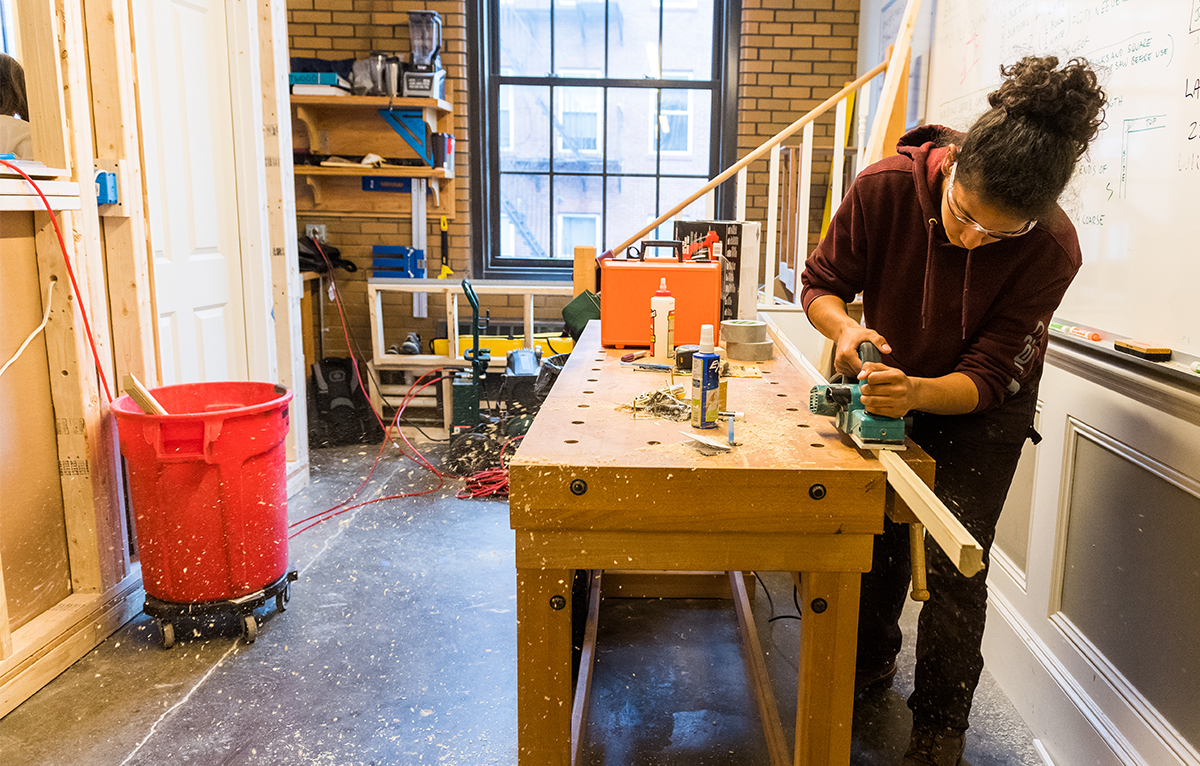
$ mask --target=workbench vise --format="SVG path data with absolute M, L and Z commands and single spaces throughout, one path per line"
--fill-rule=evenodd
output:
M 886 417 L 867 412 L 861 401 L 861 383 L 838 374 L 827 384 L 815 385 L 810 392 L 809 410 L 814 414 L 834 417 L 836 427 L 848 435 L 862 448 L 903 449 L 905 438 L 905 423 L 903 419 Z M 857 347 L 860 358 L 864 364 L 868 362 L 882 362 L 881 354 L 875 345 L 869 342 L 864 342 Z

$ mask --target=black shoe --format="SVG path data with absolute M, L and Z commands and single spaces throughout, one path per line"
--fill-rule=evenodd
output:
M 965 747 L 965 730 L 922 726 L 914 724 L 908 749 L 901 766 L 965 766 L 962 757 Z
M 861 668 L 856 669 L 855 682 L 855 697 L 857 698 L 869 691 L 877 691 L 881 692 L 891 688 L 897 671 L 895 659 L 884 665 L 866 669 Z
M 406 340 L 400 345 L 400 353 L 407 355 L 415 355 L 420 353 L 421 347 L 421 340 L 419 334 L 414 332 L 407 333 Z

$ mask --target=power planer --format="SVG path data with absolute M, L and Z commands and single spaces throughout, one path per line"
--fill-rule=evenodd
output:
M 905 423 L 903 419 L 880 416 L 867 412 L 861 401 L 861 383 L 838 374 L 827 384 L 816 385 L 811 389 L 809 407 L 813 414 L 835 417 L 835 424 L 838 429 L 851 437 L 860 448 L 904 450 L 905 434 Z M 858 348 L 858 354 L 863 363 L 873 362 L 882 363 L 881 353 L 872 342 L 862 342 Z

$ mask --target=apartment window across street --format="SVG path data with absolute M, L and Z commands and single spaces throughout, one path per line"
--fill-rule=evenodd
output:
M 637 232 L 640 223 L 670 209 L 732 161 L 736 148 L 736 71 L 726 65 L 736 61 L 741 0 L 475 0 L 477 13 L 469 14 L 480 91 L 472 94 L 472 217 L 477 277 L 569 279 L 575 245 L 612 248 Z M 682 217 L 701 218 L 705 212 L 703 199 L 688 207 Z M 659 228 L 659 234 L 670 234 L 670 225 Z

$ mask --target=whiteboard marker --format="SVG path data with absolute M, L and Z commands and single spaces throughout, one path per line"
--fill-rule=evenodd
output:
M 1086 330 L 1082 328 L 1073 326 L 1069 326 L 1058 323 L 1051 323 L 1050 328 L 1057 331 L 1092 341 L 1101 341 L 1101 336 L 1098 332 Z

